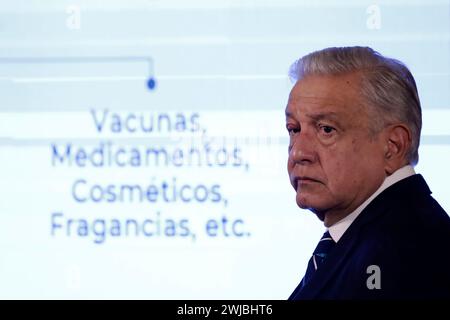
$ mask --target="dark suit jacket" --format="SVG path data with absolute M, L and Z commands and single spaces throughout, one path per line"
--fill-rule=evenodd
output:
M 450 298 L 450 218 L 442 208 L 431 196 L 431 192 L 422 176 L 417 174 L 400 181 L 391 186 L 378 195 L 361 213 L 349 227 L 311 279 L 303 288 L 299 285 L 290 296 L 289 300 L 310 299 L 409 299 Z M 372 265 L 379 266 L 380 289 L 375 288 L 369 289 L 367 285 L 368 278 L 375 275 L 376 271 L 367 268 Z M 372 277 L 369 282 L 374 283 Z

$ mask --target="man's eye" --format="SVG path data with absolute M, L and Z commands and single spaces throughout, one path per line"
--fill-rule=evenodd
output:
M 300 130 L 299 128 L 292 128 L 288 127 L 287 130 L 290 136 L 291 135 L 292 135 L 301 131 Z
M 335 128 L 331 127 L 332 126 L 321 125 L 320 128 L 321 131 L 326 134 L 329 135 L 335 131 Z

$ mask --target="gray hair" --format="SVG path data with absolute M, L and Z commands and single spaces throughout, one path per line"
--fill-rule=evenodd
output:
M 378 132 L 387 125 L 400 122 L 404 124 L 410 129 L 412 136 L 412 143 L 406 159 L 413 165 L 418 163 L 418 152 L 422 123 L 420 102 L 415 81 L 409 69 L 400 61 L 382 56 L 381 54 L 368 47 L 333 47 L 310 53 L 293 63 L 290 68 L 289 75 L 292 80 L 297 81 L 309 75 L 335 75 L 361 72 L 361 96 L 374 114 L 371 127 L 374 132 Z

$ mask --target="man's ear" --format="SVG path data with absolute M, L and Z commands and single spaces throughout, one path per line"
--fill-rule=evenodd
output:
M 405 125 L 401 124 L 390 125 L 386 130 L 384 151 L 385 165 L 385 170 L 388 176 L 389 175 L 408 163 L 407 155 L 412 143 L 412 136 L 410 130 Z

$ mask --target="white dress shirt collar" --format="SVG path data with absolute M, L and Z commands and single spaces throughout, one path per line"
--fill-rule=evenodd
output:
M 331 226 L 330 226 L 328 230 L 331 236 L 335 242 L 338 242 L 341 237 L 357 217 L 370 202 L 383 191 L 395 183 L 399 181 L 415 174 L 414 168 L 410 164 L 399 169 L 392 174 L 386 178 L 379 188 L 367 199 L 356 209 L 350 214 L 345 217 Z

